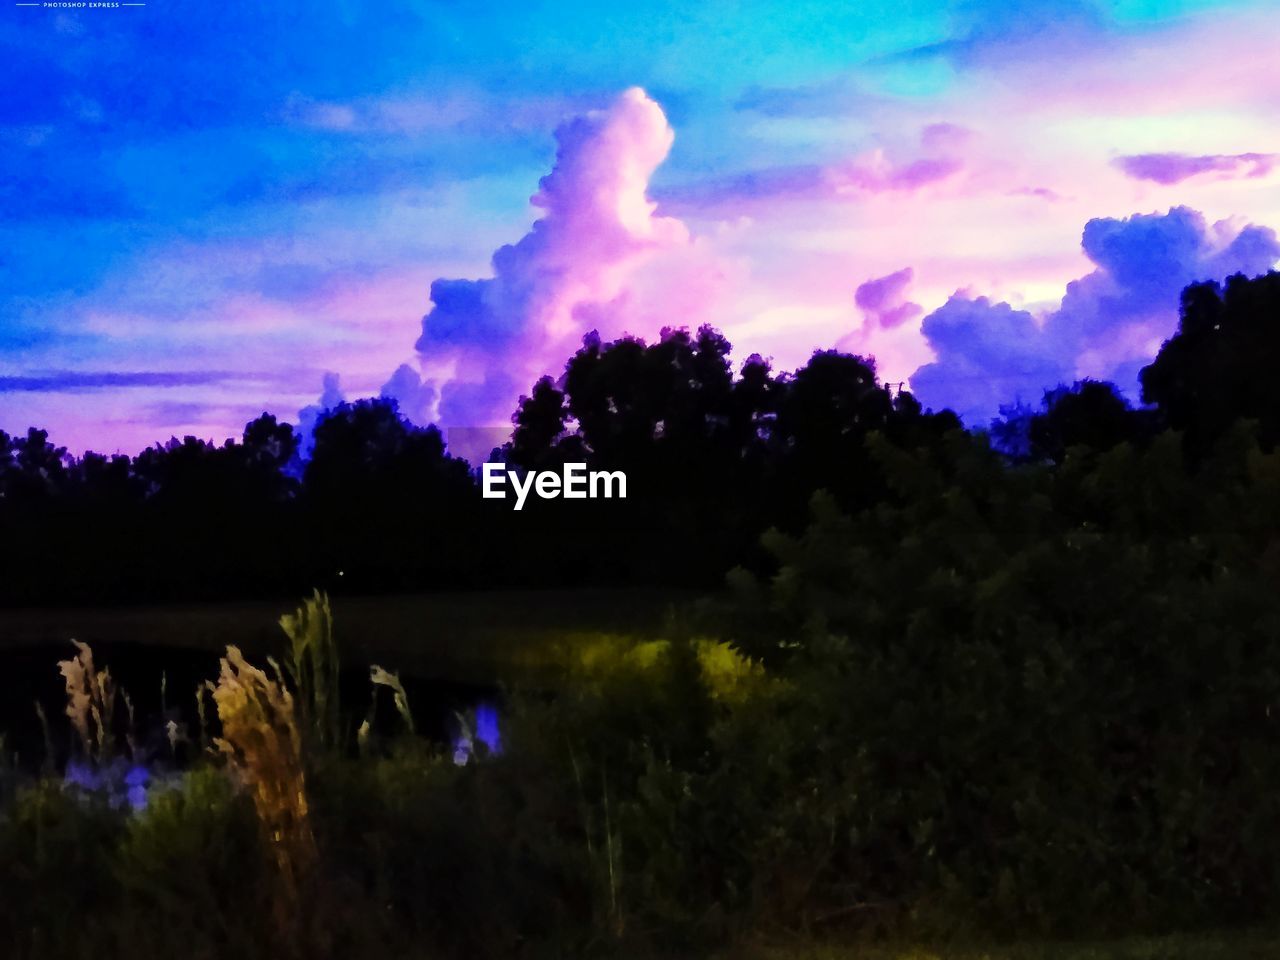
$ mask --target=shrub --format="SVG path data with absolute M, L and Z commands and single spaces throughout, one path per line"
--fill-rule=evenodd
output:
M 0 943 L 4 942 L 6 955 L 18 960 L 46 960 L 83 955 L 95 945 L 107 943 L 107 919 L 118 900 L 112 860 L 125 826 L 126 814 L 101 797 L 49 780 L 19 788 L 12 804 L 0 810 Z
M 120 888 L 120 905 L 115 917 L 119 941 L 143 956 L 182 956 L 199 960 L 233 956 L 248 958 L 270 955 L 273 885 L 267 871 L 252 801 L 236 791 L 221 769 L 205 766 L 184 775 L 176 786 L 154 790 L 145 809 L 130 819 L 113 856 L 113 871 Z

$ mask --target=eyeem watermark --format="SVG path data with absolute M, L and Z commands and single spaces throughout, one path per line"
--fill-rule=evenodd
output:
M 620 471 L 588 471 L 586 463 L 565 463 L 561 472 L 549 471 L 534 471 L 523 473 L 510 469 L 503 463 L 487 462 L 482 465 L 482 497 L 489 499 L 506 499 L 508 481 L 515 494 L 514 510 L 521 510 L 531 490 L 541 499 L 553 499 L 560 497 L 567 499 L 626 498 L 626 475 Z

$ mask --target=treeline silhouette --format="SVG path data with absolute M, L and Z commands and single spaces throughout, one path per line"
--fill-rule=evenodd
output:
M 728 340 L 711 328 L 665 330 L 652 345 L 631 337 L 608 343 L 589 335 L 558 378 L 540 379 L 514 413 L 512 439 L 493 455 L 521 469 L 553 469 L 568 461 L 627 473 L 627 500 L 531 500 L 517 513 L 508 501 L 482 499 L 476 471 L 450 455 L 438 429 L 409 424 L 390 400 L 361 400 L 332 409 L 317 423 L 310 459 L 299 460 L 299 435 L 268 413 L 248 424 L 240 441 L 218 445 L 188 437 L 152 447 L 135 456 L 69 455 L 38 428 L 16 438 L 0 432 L 0 599 L 6 605 L 136 602 L 293 595 L 314 587 L 365 592 L 499 586 L 655 584 L 713 587 L 735 564 L 761 572 L 778 563 L 760 545 L 769 528 L 801 531 L 814 493 L 823 489 L 842 510 L 857 511 L 898 495 L 867 439 L 908 452 L 958 442 L 995 445 L 1010 470 L 1025 462 L 1062 464 L 1076 448 L 1105 451 L 1125 442 L 1142 447 L 1167 430 L 1179 431 L 1189 461 L 1200 459 L 1241 419 L 1251 420 L 1264 450 L 1280 436 L 1280 273 L 1262 276 L 1191 285 L 1183 292 L 1178 330 L 1141 375 L 1144 407 L 1135 409 L 1109 384 L 1087 381 L 1049 391 L 1038 410 L 1011 410 L 984 435 L 964 434 L 954 413 L 925 411 L 912 395 L 878 383 L 873 361 L 831 350 L 817 352 L 795 373 L 777 372 L 760 356 L 749 357 L 734 375 Z

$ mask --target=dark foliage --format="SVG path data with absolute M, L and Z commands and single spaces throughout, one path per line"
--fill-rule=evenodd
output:
M 1155 434 L 1158 423 L 1156 412 L 1148 410 L 1134 410 L 1111 384 L 1086 379 L 1069 387 L 1060 387 L 1045 394 L 1042 412 L 1033 415 L 1029 421 L 1028 435 L 1030 458 L 1037 460 L 1050 460 L 1059 464 L 1072 447 L 1082 447 L 1101 452 L 1125 442 L 1144 444 Z
M 293 428 L 266 414 L 247 425 L 242 440 L 218 446 L 189 437 L 147 449 L 135 457 L 69 456 L 39 430 L 17 439 L 0 433 L 0 530 L 12 548 L 0 554 L 0 604 L 111 603 L 294 594 L 314 586 L 365 592 L 461 587 L 628 584 L 715 585 L 733 564 L 766 562 L 758 537 L 771 526 L 799 529 L 810 493 L 822 486 L 849 507 L 873 502 L 883 491 L 860 443 L 871 430 L 908 444 L 958 425 L 953 415 L 926 415 L 908 394 L 892 395 L 877 383 L 871 362 L 831 351 L 819 352 L 796 374 L 776 374 L 754 355 L 734 377 L 726 339 L 712 329 L 666 331 L 650 346 L 629 337 L 610 344 L 589 336 L 557 382 L 541 379 L 513 415 L 514 434 L 500 455 L 519 470 L 557 469 L 569 461 L 627 473 L 627 500 L 531 501 L 517 514 L 507 501 L 482 500 L 475 471 L 448 454 L 439 430 L 411 425 L 390 400 L 363 400 L 333 409 L 317 425 L 310 459 L 300 467 Z
M 1273 272 L 1251 279 L 1238 275 L 1229 278 L 1224 286 L 1217 283 L 1196 283 L 1183 290 L 1179 326 L 1176 335 L 1166 342 L 1154 362 L 1140 373 L 1144 401 L 1157 407 L 1168 426 L 1186 433 L 1195 450 L 1202 452 L 1235 421 L 1243 418 L 1257 421 L 1260 441 L 1268 449 L 1280 439 L 1280 322 L 1280 273 Z

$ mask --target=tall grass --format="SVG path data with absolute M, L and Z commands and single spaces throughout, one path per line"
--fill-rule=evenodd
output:
M 386 670 L 380 666 L 372 665 L 370 672 L 370 678 L 374 694 L 374 705 L 376 705 L 377 688 L 382 687 L 392 691 L 394 707 L 404 723 L 407 732 L 411 735 L 415 732 L 414 720 L 409 706 L 407 693 L 400 678 L 398 673 Z
M 303 746 L 294 699 L 277 670 L 275 679 L 246 661 L 239 649 L 231 645 L 220 662 L 221 670 L 213 695 L 223 732 L 213 743 L 235 775 L 251 792 L 257 817 L 276 875 L 275 913 L 279 928 L 286 937 L 298 924 L 302 890 L 307 883 L 319 856 L 312 831 L 303 762 Z
M 75 656 L 57 664 L 65 680 L 68 703 L 65 711 L 79 739 L 85 759 L 100 766 L 110 761 L 113 752 L 112 723 L 117 691 L 108 669 L 96 670 L 91 649 L 88 644 L 72 640 L 77 652 Z
M 285 667 L 295 691 L 299 724 L 312 745 L 321 749 L 332 749 L 341 746 L 342 732 L 339 690 L 340 661 L 334 635 L 332 610 L 328 595 L 317 590 L 294 613 L 281 616 L 279 623 L 289 642 L 284 659 Z

